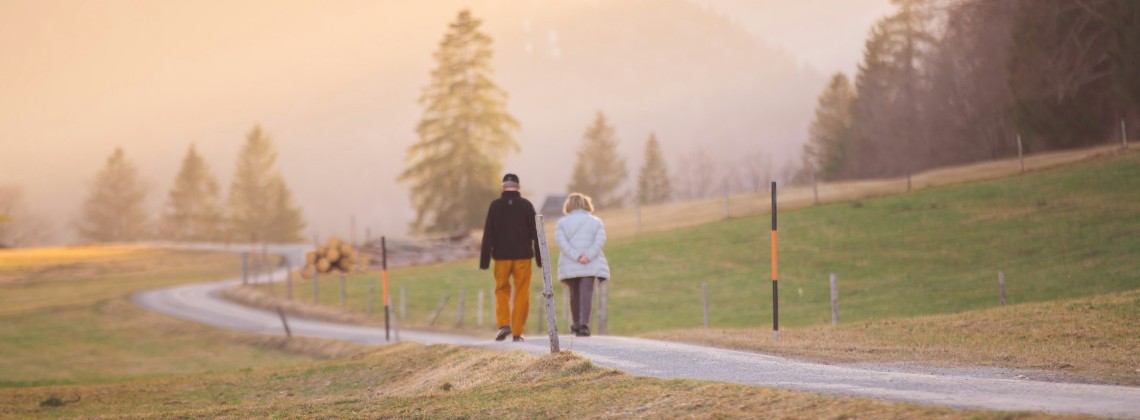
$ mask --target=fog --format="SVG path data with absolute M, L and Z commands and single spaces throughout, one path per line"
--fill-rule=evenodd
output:
M 279 154 L 278 165 L 309 223 L 309 233 L 349 235 L 349 218 L 355 214 L 360 232 L 404 236 L 413 217 L 406 184 L 396 182 L 422 110 L 416 102 L 433 66 L 432 52 L 459 10 L 468 6 L 494 41 L 494 81 L 510 95 L 507 108 L 522 124 L 516 137 L 522 152 L 505 158 L 505 169 L 519 174 L 526 194 L 535 199 L 565 191 L 582 133 L 598 111 L 604 112 L 614 126 L 633 178 L 650 132 L 656 133 L 672 171 L 685 155 L 700 152 L 722 167 L 766 160 L 776 166 L 797 159 L 817 97 L 827 77 L 838 70 L 852 74 L 871 23 L 892 10 L 888 0 L 820 0 L 793 2 L 772 0 L 444 1 L 253 2 L 7 1 L 0 3 L 0 185 L 21 188 L 27 207 L 50 222 L 53 242 L 66 243 L 76 240 L 71 226 L 90 181 L 117 145 L 136 164 L 150 188 L 149 211 L 157 218 L 184 153 L 193 142 L 226 192 L 244 133 L 258 123 L 274 138 Z

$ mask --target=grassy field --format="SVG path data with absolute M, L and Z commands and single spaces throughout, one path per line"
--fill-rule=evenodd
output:
M 406 343 L 382 348 L 357 357 L 332 361 L 303 363 L 290 368 L 266 368 L 92 385 L 63 385 L 28 388 L 0 388 L 0 417 L 11 416 L 59 417 L 96 416 L 227 418 L 560 418 L 635 417 L 641 418 L 686 417 L 844 418 L 1045 418 L 1044 414 L 967 411 L 690 380 L 665 380 L 630 376 L 614 370 L 598 368 L 571 352 L 537 357 L 522 353 Z
M 984 312 L 999 306 L 997 276 L 1004 272 L 1009 306 L 1117 294 L 1140 289 L 1140 153 L 1096 158 L 1069 166 L 986 182 L 946 186 L 879 198 L 829 204 L 780 213 L 780 318 L 783 329 L 803 327 L 803 331 L 830 331 L 830 311 L 829 272 L 838 276 L 842 325 L 858 328 L 895 323 L 908 318 L 982 311 L 986 314 L 1021 314 L 1021 329 L 1043 332 L 1059 324 L 1024 312 Z M 609 333 L 625 335 L 696 328 L 703 325 L 700 284 L 708 282 L 713 329 L 756 329 L 756 335 L 771 337 L 770 219 L 765 216 L 733 219 L 695 227 L 612 240 L 605 249 L 614 271 L 610 292 Z M 490 273 L 477 270 L 475 260 L 456 263 L 394 270 L 391 274 L 393 311 L 398 312 L 400 288 L 407 293 L 405 326 L 425 326 L 445 294 L 451 296 L 434 326 L 448 328 L 457 326 L 457 292 L 465 291 L 464 331 L 490 332 Z M 1108 316 L 1098 310 L 1071 314 L 1073 329 L 1050 336 L 1059 345 L 1101 345 L 1106 353 L 1135 346 L 1136 320 L 1111 314 L 1135 313 L 1136 300 L 1114 305 Z M 1064 370 L 1078 363 L 1077 374 L 1112 382 L 1137 383 L 1135 359 L 1109 358 L 1102 364 L 1070 359 L 1059 348 L 1053 359 L 1028 357 L 1015 333 L 1004 348 L 991 339 L 996 357 L 982 358 L 979 363 Z M 366 314 L 369 282 L 379 280 L 377 272 L 347 278 L 347 310 Z M 973 345 L 973 329 L 909 329 L 907 333 L 949 337 Z M 340 307 L 339 280 L 327 278 L 320 284 L 322 305 Z M 294 287 L 296 300 L 312 301 L 310 281 Z M 484 327 L 477 328 L 477 292 L 484 290 Z M 531 334 L 537 333 L 538 305 L 532 305 Z M 536 302 L 542 275 L 536 269 L 532 291 Z M 964 363 L 971 359 L 933 358 L 933 362 Z M 1078 325 L 1089 325 L 1102 335 L 1089 335 Z M 555 294 L 561 305 L 564 290 L 559 286 Z M 560 312 L 560 330 L 568 329 Z M 742 347 L 732 340 L 717 342 Z
M 234 276 L 238 269 L 233 254 L 195 251 L 176 251 L 139 247 L 83 247 L 0 251 L 0 355 L 0 387 L 25 386 L 58 383 L 115 381 L 130 378 L 228 370 L 293 363 L 313 359 L 295 348 L 280 350 L 281 340 L 220 331 L 150 313 L 131 304 L 126 297 L 133 291 L 166 285 L 212 280 Z
M 935 188 L 881 198 L 817 206 L 780 214 L 780 318 L 782 327 L 810 326 L 830 323 L 829 272 L 838 274 L 842 320 L 850 322 L 950 313 L 990 308 L 999 304 L 997 278 L 1004 271 L 1008 301 L 1014 304 L 1105 294 L 1140 289 L 1140 154 L 1100 158 L 1066 167 L 992 181 Z M 626 335 L 702 326 L 701 282 L 709 283 L 712 327 L 771 326 L 770 220 L 767 216 L 732 219 L 707 225 L 610 241 L 605 248 L 615 277 L 610 284 L 610 333 Z M 399 289 L 407 289 L 407 326 L 425 325 L 444 295 L 452 295 L 436 325 L 455 325 L 458 291 L 466 292 L 464 326 L 476 325 L 477 292 L 485 291 L 485 322 L 489 322 L 491 275 L 473 261 L 391 270 L 392 304 L 400 306 Z M 376 281 L 379 296 L 379 272 L 347 277 L 347 309 L 366 312 L 370 281 Z M 320 286 L 321 304 L 340 307 L 340 290 L 337 276 L 324 276 Z M 305 281 L 294 285 L 295 299 L 312 301 L 312 283 Z M 535 268 L 533 294 L 538 292 L 542 274 Z

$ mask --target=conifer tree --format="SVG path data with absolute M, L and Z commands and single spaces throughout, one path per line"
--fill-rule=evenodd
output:
M 281 243 L 294 243 L 303 241 L 302 231 L 307 225 L 300 210 L 293 202 L 291 191 L 287 187 L 282 177 L 276 176 L 272 183 L 272 187 L 274 203 L 272 207 L 274 210 L 272 219 L 266 237 L 266 242 Z
M 590 196 L 597 209 L 621 207 L 624 198 L 620 189 L 628 174 L 624 159 L 618 153 L 617 148 L 618 140 L 614 133 L 614 128 L 608 124 L 604 115 L 599 110 L 593 124 L 584 132 L 583 141 L 577 155 L 578 159 L 567 192 L 578 192 Z
M 301 232 L 305 224 L 301 218 L 300 211 L 292 201 L 291 194 L 275 166 L 277 155 L 271 138 L 263 132 L 260 126 L 255 126 L 247 135 L 245 144 L 238 157 L 236 168 L 228 199 L 230 232 L 236 241 L 263 242 L 289 242 L 300 238 Z
M 928 83 L 924 65 L 936 40 L 932 34 L 933 19 L 930 0 L 891 0 L 899 9 L 895 14 L 879 20 L 872 29 L 866 41 L 863 61 L 859 66 L 855 82 L 856 98 L 852 105 L 853 121 L 849 164 L 845 166 L 846 176 L 857 177 L 900 176 L 922 169 L 930 159 L 923 120 L 925 116 L 919 98 L 926 91 Z
M 138 176 L 136 167 L 126 157 L 122 148 L 116 148 L 101 171 L 97 174 L 88 196 L 82 206 L 81 215 L 75 226 L 81 239 L 88 242 L 122 242 L 143 239 L 148 231 L 146 212 L 143 206 L 147 193 Z
M 851 104 L 854 99 L 854 94 L 848 78 L 840 71 L 833 76 L 818 100 L 814 119 L 810 126 L 808 143 L 804 145 L 805 170 L 810 171 L 814 170 L 823 180 L 835 180 L 841 176 L 848 156 L 848 145 L 851 122 Z
M 670 179 L 664 158 L 658 141 L 652 132 L 646 144 L 644 160 L 639 172 L 637 197 L 638 203 L 642 205 L 662 203 L 668 201 L 672 194 Z
M 161 232 L 164 237 L 178 241 L 213 241 L 220 240 L 224 222 L 224 214 L 220 203 L 219 188 L 217 181 L 211 173 L 208 166 L 192 144 L 183 160 L 181 168 L 169 193 L 166 212 L 162 215 Z
M 417 214 L 412 229 L 419 231 L 442 232 L 472 229 L 482 226 L 487 203 L 497 195 L 502 168 L 502 159 L 511 151 L 517 152 L 520 148 L 512 136 L 519 124 L 506 110 L 507 94 L 491 80 L 492 39 L 480 30 L 481 21 L 473 17 L 469 11 L 463 9 L 449 28 L 434 55 L 437 67 L 432 71 L 430 84 L 424 88 L 420 100 L 424 113 L 417 127 L 418 141 L 407 151 L 407 160 L 412 164 L 400 175 L 399 180 L 411 183 L 411 200 Z

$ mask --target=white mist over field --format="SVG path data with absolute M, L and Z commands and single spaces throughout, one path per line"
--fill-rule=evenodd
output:
M 360 234 L 405 236 L 413 216 L 406 184 L 396 182 L 422 110 L 417 101 L 433 66 L 432 53 L 458 11 L 468 7 L 494 41 L 494 81 L 510 95 L 506 106 L 519 121 L 521 153 L 505 157 L 505 169 L 520 174 L 525 192 L 534 200 L 565 191 L 583 132 L 601 110 L 615 127 L 632 181 L 641 163 L 646 139 L 655 132 L 675 177 L 685 156 L 704 155 L 721 174 L 752 164 L 778 168 L 797 159 L 820 91 L 830 73 L 854 71 L 867 32 L 874 21 L 892 10 L 887 0 L 817 0 L 794 2 L 772 0 L 384 1 L 89 2 L 16 0 L 0 3 L 0 185 L 22 188 L 27 207 L 50 222 L 57 244 L 76 240 L 71 226 L 92 179 L 115 148 L 121 145 L 149 185 L 148 209 L 157 218 L 187 148 L 194 143 L 223 187 L 223 201 L 245 133 L 256 123 L 271 135 L 279 152 L 278 165 L 310 225 L 305 232 L 349 236 L 349 218 L 355 214 Z

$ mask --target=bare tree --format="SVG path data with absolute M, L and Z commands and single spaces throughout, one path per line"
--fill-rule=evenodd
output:
M 721 172 L 717 166 L 702 148 L 698 147 L 679 158 L 676 167 L 675 178 L 672 184 L 674 188 L 674 197 L 680 201 L 694 200 L 719 195 L 723 189 L 723 185 L 718 182 L 723 180 Z

